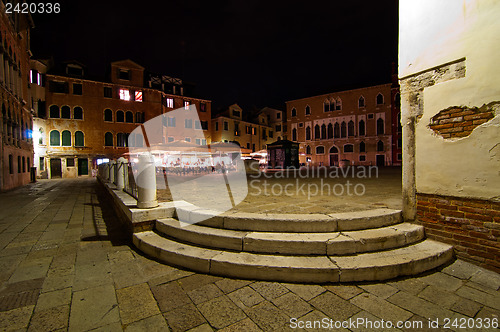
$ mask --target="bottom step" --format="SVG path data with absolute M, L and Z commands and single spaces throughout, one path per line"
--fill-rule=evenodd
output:
M 347 256 L 288 256 L 259 254 L 244 252 L 232 252 L 203 248 L 181 243 L 162 237 L 151 231 L 134 234 L 133 241 L 137 248 L 147 254 L 164 262 L 204 273 L 237 278 L 289 282 L 297 282 L 318 283 L 386 280 L 400 276 L 413 275 L 435 268 L 453 259 L 453 246 L 430 240 L 426 240 L 406 247 L 391 250 Z

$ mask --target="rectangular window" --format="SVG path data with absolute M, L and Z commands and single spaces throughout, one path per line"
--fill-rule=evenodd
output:
M 172 98 L 166 98 L 166 107 L 171 108 L 175 107 L 174 106 L 174 99 Z
M 201 122 L 199 120 L 195 120 L 195 129 L 201 129 Z
M 82 84 L 80 83 L 73 83 L 73 95 L 82 95 Z
M 131 96 L 130 95 L 130 91 L 127 89 L 119 89 L 119 97 L 121 100 L 130 101 Z
M 250 149 L 250 143 L 246 143 L 246 148 L 249 149 Z
M 219 129 L 219 123 L 217 122 L 215 122 L 215 131 L 218 131 Z
M 303 128 L 304 124 L 303 122 L 300 122 L 298 125 L 299 128 Z
M 256 131 L 257 128 L 256 127 L 252 127 L 252 133 L 253 135 L 257 135 L 257 129 Z
M 279 113 L 276 113 L 277 119 L 281 119 L 281 112 L 277 112 Z
M 192 119 L 185 119 L 185 128 L 192 128 Z
M 112 87 L 103 87 L 103 94 L 105 98 L 112 98 Z
M 119 69 L 118 72 L 119 79 L 124 80 L 130 80 L 130 70 Z
M 176 127 L 176 118 L 174 117 L 168 117 L 168 119 L 167 126 L 170 127 Z
M 187 142 L 191 142 L 191 138 L 190 137 L 186 137 L 185 140 Z
M 54 81 L 50 81 L 49 86 L 49 91 L 55 93 L 68 93 L 69 91 L 69 86 L 68 82 Z
M 143 100 L 143 95 L 142 91 L 135 91 L 134 95 L 135 93 L 135 96 L 134 97 L 136 102 L 142 102 Z
M 364 155 L 360 155 L 359 157 L 359 161 L 366 161 L 366 156 Z
M 246 134 L 251 134 L 251 126 L 246 126 Z
M 184 106 L 185 110 L 188 110 L 189 109 L 189 105 L 190 105 L 189 101 L 184 101 Z
M 206 112 L 206 104 L 204 103 L 200 103 L 200 112 Z
M 233 110 L 232 113 L 232 115 L 236 117 L 240 117 L 241 115 L 240 111 L 236 110 Z
M 14 170 L 13 169 L 13 156 L 11 155 L 9 155 L 9 173 L 12 174 L 13 174 Z
M 35 70 L 30 70 L 30 76 L 29 74 L 30 82 L 31 84 L 35 83 L 37 80 L 37 76 L 38 72 Z
M 403 154 L 399 153 L 397 155 L 397 160 L 400 161 L 402 160 L 402 155 Z
M 39 157 L 39 165 L 40 171 L 44 171 L 44 157 Z
M 269 137 L 272 138 L 273 138 L 273 131 L 270 130 L 269 133 Z
M 402 148 L 402 138 L 398 138 L 397 143 L 397 148 Z
M 174 141 L 174 137 L 168 137 L 167 140 L 169 142 L 173 142 Z
M 372 113 L 370 114 L 368 114 L 368 119 L 374 119 L 374 114 Z
M 21 169 L 22 165 L 21 156 L 18 156 L 18 173 L 21 173 Z
M 75 165 L 75 159 L 73 158 L 67 158 L 66 161 L 66 166 L 69 167 L 74 167 Z
M 264 127 L 262 130 L 262 139 L 267 139 L 267 135 L 266 130 Z
M 275 131 L 278 132 L 282 131 L 281 130 L 281 125 L 276 125 L 275 127 Z
M 201 141 L 198 137 L 197 139 L 196 137 L 195 142 L 197 145 L 201 145 Z
M 227 131 L 228 129 L 228 122 L 224 121 L 224 130 Z

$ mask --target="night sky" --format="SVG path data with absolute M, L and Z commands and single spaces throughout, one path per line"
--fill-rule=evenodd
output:
M 181 78 L 196 85 L 195 96 L 212 100 L 214 109 L 227 106 L 235 102 L 247 110 L 268 106 L 284 109 L 284 101 L 335 91 L 390 82 L 392 62 L 397 62 L 398 0 L 363 1 L 347 0 L 302 1 L 246 0 L 237 1 L 177 0 L 153 1 L 71 1 L 61 1 L 61 14 L 34 14 L 35 27 L 33 31 L 31 46 L 35 59 L 53 56 L 56 61 L 77 60 L 85 64 L 90 74 L 103 77 L 111 61 L 129 58 L 153 72 Z

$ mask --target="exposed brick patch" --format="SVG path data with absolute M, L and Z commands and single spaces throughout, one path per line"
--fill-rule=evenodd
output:
M 463 259 L 500 273 L 500 203 L 486 200 L 471 199 L 447 196 L 423 194 L 417 193 L 417 221 L 424 226 L 428 237 L 440 241 L 454 245 L 457 256 Z
M 441 111 L 432 118 L 429 127 L 431 129 L 436 133 L 446 139 L 459 138 L 469 136 L 476 127 L 490 120 L 495 116 L 495 112 L 493 106 L 499 103 L 490 103 L 479 108 L 475 107 L 471 108 L 454 106 Z

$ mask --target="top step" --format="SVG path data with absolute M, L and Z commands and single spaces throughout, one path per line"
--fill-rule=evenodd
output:
M 177 218 L 181 221 L 191 224 L 197 224 L 205 226 L 224 229 L 248 231 L 276 232 L 311 233 L 324 232 L 347 231 L 377 228 L 394 225 L 401 222 L 401 211 L 389 209 L 377 209 L 351 212 L 328 214 L 266 214 L 235 212 L 224 212 L 202 209 L 193 205 L 186 205 L 176 209 Z

